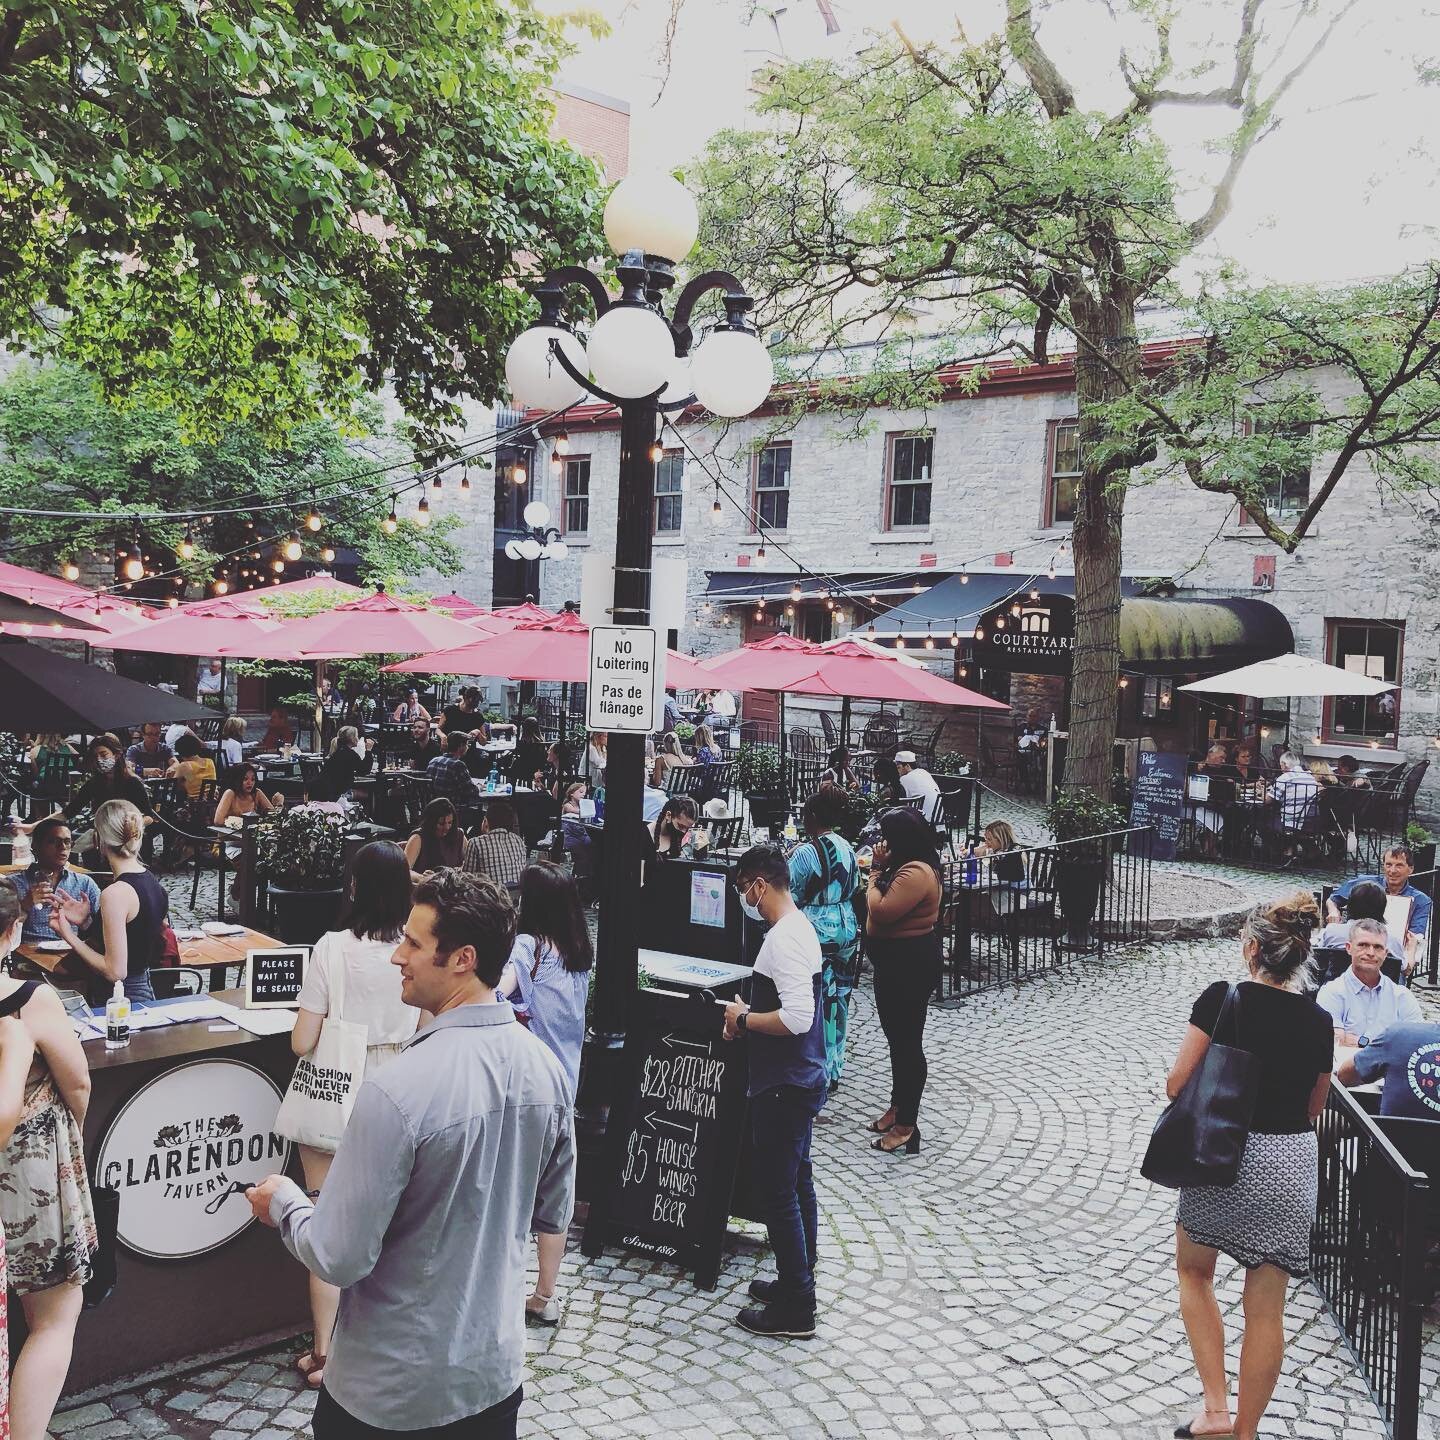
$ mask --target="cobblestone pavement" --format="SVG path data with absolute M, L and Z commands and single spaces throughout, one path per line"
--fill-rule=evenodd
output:
M 665 1266 L 615 1252 L 587 1264 L 573 1248 L 562 1279 L 565 1314 L 557 1331 L 532 1333 L 521 1435 L 538 1437 L 775 1436 L 812 1440 L 867 1436 L 1155 1440 L 1189 1417 L 1197 1392 L 1177 1311 L 1171 1264 L 1173 1198 L 1139 1179 L 1137 1162 L 1160 1101 L 1160 1083 L 1194 994 L 1235 965 L 1234 942 L 1153 945 L 931 1014 L 927 1036 L 930 1072 L 918 1158 L 886 1158 L 869 1150 L 861 1125 L 883 1108 L 888 1066 L 868 987 L 856 994 L 853 1064 L 817 1135 L 816 1176 L 822 1210 L 819 1335 L 812 1343 L 757 1340 L 731 1324 L 750 1280 L 768 1269 L 762 1233 L 736 1224 L 719 1290 L 705 1294 Z M 55 1431 L 83 1440 L 179 1435 L 189 1440 L 280 1440 L 306 1429 L 313 1400 L 288 1365 L 291 1346 L 130 1388 L 56 1417 Z M 1379 1416 L 1313 1289 L 1294 1286 L 1286 1324 L 1291 1346 L 1264 1434 L 1330 1440 L 1382 1434 Z M 1233 1371 L 1239 1291 L 1236 1268 L 1222 1262 L 1222 1299 L 1230 1325 Z M 1433 1393 L 1440 1360 L 1426 1368 Z

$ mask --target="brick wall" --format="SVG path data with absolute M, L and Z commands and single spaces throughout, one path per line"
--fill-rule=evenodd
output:
M 607 181 L 613 182 L 624 178 L 629 170 L 630 107 L 625 102 L 562 83 L 552 88 L 556 114 L 551 132 L 600 164 Z

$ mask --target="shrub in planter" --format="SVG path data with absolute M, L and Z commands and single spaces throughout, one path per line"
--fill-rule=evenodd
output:
M 1062 842 L 1057 851 L 1055 879 L 1060 908 L 1066 922 L 1068 943 L 1073 949 L 1089 948 L 1089 933 L 1105 878 L 1106 848 L 1102 841 L 1085 842 L 1089 838 L 1124 828 L 1126 816 L 1116 805 L 1087 789 L 1073 789 L 1059 793 L 1046 812 L 1055 841 Z
M 313 943 L 334 926 L 340 909 L 345 829 L 340 815 L 304 806 L 285 811 L 261 826 L 257 838 L 257 873 L 266 881 L 276 928 L 282 940 L 294 944 Z
M 749 809 L 752 825 L 772 828 L 783 822 L 788 802 L 778 750 L 769 746 L 742 743 L 735 755 L 735 780 Z

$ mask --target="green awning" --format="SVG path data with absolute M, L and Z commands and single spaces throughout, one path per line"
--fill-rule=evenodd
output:
M 1120 618 L 1120 664 L 1123 672 L 1171 676 L 1198 672 L 1213 673 L 1293 651 L 1294 636 L 1284 615 L 1270 603 L 1253 599 L 1187 600 L 1133 597 L 1122 600 Z

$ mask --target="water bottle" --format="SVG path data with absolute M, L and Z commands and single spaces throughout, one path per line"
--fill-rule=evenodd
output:
M 494 793 L 496 785 L 495 773 L 493 768 L 487 773 L 486 782 L 486 791 L 490 794 Z
M 978 884 L 979 872 L 979 862 L 975 855 L 975 847 L 973 843 L 967 844 L 967 856 L 965 868 L 965 885 L 972 888 Z
M 123 1048 L 130 1043 L 130 1020 L 131 1006 L 129 998 L 124 991 L 123 981 L 116 981 L 113 992 L 105 1007 L 105 1043 L 107 1049 Z

